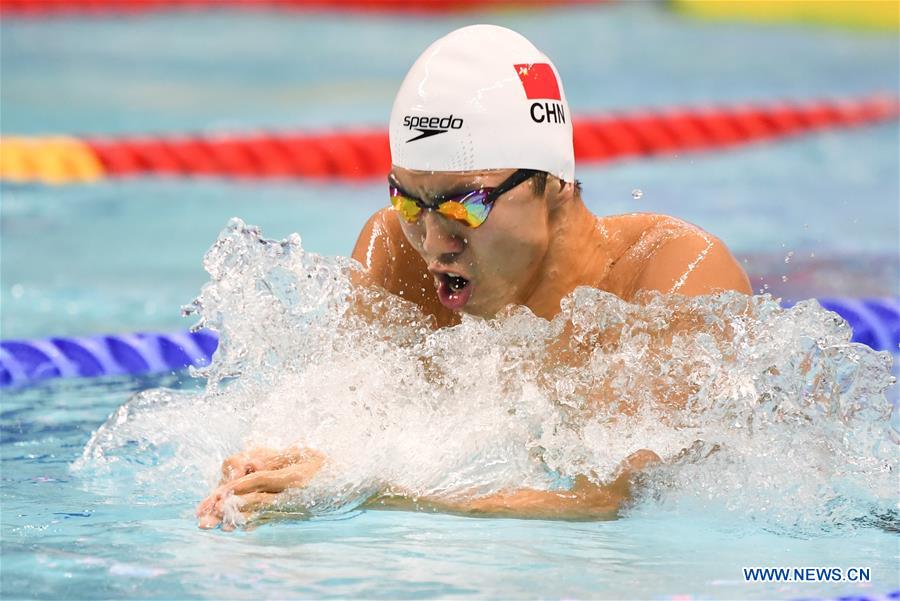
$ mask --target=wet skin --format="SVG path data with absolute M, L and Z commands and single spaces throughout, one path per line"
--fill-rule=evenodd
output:
M 696 296 L 730 289 L 751 294 L 748 278 L 721 240 L 695 226 L 669 216 L 641 213 L 604 217 L 594 216 L 577 196 L 574 187 L 550 176 L 543 194 L 537 195 L 530 179 L 499 198 L 484 225 L 474 229 L 434 211 L 425 211 L 416 223 L 408 224 L 389 207 L 374 214 L 363 228 L 352 255 L 363 265 L 368 281 L 417 304 L 427 313 L 434 315 L 441 326 L 457 322 L 460 311 L 489 318 L 508 304 L 528 306 L 536 315 L 550 319 L 558 313 L 560 300 L 581 284 L 602 289 L 629 301 L 641 289 Z M 450 193 L 498 185 L 515 170 L 433 174 L 394 167 L 392 175 L 405 191 L 427 202 Z M 435 292 L 436 279 L 446 272 L 458 273 L 470 281 L 469 300 L 459 312 L 443 306 Z
M 379 286 L 420 306 L 424 313 L 433 315 L 439 327 L 456 324 L 462 312 L 488 318 L 510 304 L 527 306 L 537 315 L 551 320 L 560 310 L 560 300 L 582 285 L 602 289 L 629 301 L 642 289 L 695 296 L 729 290 L 752 293 L 746 274 L 722 242 L 698 227 L 665 215 L 638 213 L 598 218 L 587 209 L 572 186 L 551 176 L 542 194 L 537 194 L 531 179 L 500 196 L 484 225 L 474 229 L 434 211 L 424 211 L 416 223 L 406 223 L 393 209 L 385 208 L 369 218 L 354 248 L 353 257 L 363 265 L 360 283 Z M 459 499 L 411 499 L 402 492 L 389 488 L 368 502 L 368 508 L 433 510 L 474 515 L 576 519 L 611 518 L 629 497 L 629 484 L 634 473 L 659 460 L 653 451 L 641 450 L 622 461 L 617 479 L 600 486 L 580 476 L 571 492 L 515 490 L 488 496 Z M 200 527 L 216 527 L 222 522 L 225 500 L 234 495 L 240 512 L 248 516 L 274 502 L 281 491 L 306 485 L 326 459 L 309 449 L 283 450 L 255 449 L 227 459 L 219 487 L 197 507 Z M 460 173 L 420 172 L 394 167 L 390 175 L 403 190 L 425 202 L 481 187 L 495 187 L 513 173 L 513 169 Z M 437 290 L 447 283 L 448 273 L 461 276 L 467 281 L 465 305 L 454 311 L 443 304 Z

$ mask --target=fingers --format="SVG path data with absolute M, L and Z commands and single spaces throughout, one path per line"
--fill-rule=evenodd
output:
M 266 470 L 252 473 L 229 482 L 219 487 L 198 505 L 196 512 L 199 528 L 213 528 L 220 524 L 225 528 L 232 529 L 235 522 L 243 522 L 248 518 L 247 513 L 272 504 L 276 495 L 287 489 L 305 486 L 318 471 L 318 464 L 297 464 L 278 470 Z M 233 519 L 225 519 L 233 515 Z
M 324 456 L 317 451 L 303 447 L 290 447 L 284 450 L 277 450 L 266 448 L 254 448 L 232 456 L 228 458 L 223 462 L 221 470 L 222 474 L 220 486 L 252 473 L 265 470 L 276 470 L 300 463 L 306 463 L 319 466 L 324 460 Z
M 239 496 L 239 500 L 237 506 L 244 513 L 256 511 L 260 509 L 273 506 L 278 496 L 277 494 L 269 493 L 261 493 L 257 492 Z
M 243 495 L 256 492 L 278 493 L 285 489 L 288 478 L 283 474 L 284 470 L 265 470 L 252 473 L 237 479 L 227 484 L 223 488 L 238 495 Z
M 198 517 L 204 514 L 208 513 L 213 509 L 215 502 L 215 497 L 211 495 L 199 503 L 194 514 Z
M 220 485 L 241 476 L 242 466 L 243 462 L 239 456 L 232 456 L 222 462 Z
M 282 469 L 297 464 L 306 464 L 321 465 L 324 459 L 323 455 L 315 450 L 303 447 L 289 447 L 266 458 L 265 465 L 259 469 L 275 470 Z
M 278 495 L 270 493 L 262 493 L 257 492 L 244 495 L 237 495 L 226 497 L 221 497 L 212 502 L 205 511 L 201 513 L 198 508 L 198 527 L 202 529 L 211 529 L 221 525 L 223 531 L 231 531 L 237 526 L 241 526 L 245 524 L 252 518 L 254 513 L 260 510 L 274 505 Z
M 213 493 L 201 502 L 198 506 L 196 512 L 196 516 L 198 519 L 198 527 L 202 529 L 212 529 L 220 524 L 222 516 L 222 512 L 217 509 L 220 505 L 220 496 L 215 493 Z
M 202 501 L 198 505 L 194 514 L 198 517 L 204 514 L 209 513 L 214 510 L 216 505 L 223 497 L 226 493 L 226 488 L 221 486 L 216 489 Z
M 280 453 L 274 450 L 261 448 L 256 448 L 232 456 L 223 461 L 222 468 L 222 477 L 220 481 L 220 485 L 225 484 L 239 478 L 254 472 L 266 469 L 271 469 L 270 464 L 275 463 L 274 459 L 278 457 Z
M 315 463 L 297 463 L 281 469 L 259 471 L 234 480 L 224 487 L 240 495 L 256 492 L 279 493 L 289 488 L 296 488 L 305 486 L 318 471 L 321 466 L 321 462 Z
M 218 526 L 221 520 L 218 516 L 211 514 L 200 515 L 198 521 L 198 527 L 202 529 L 212 529 Z
M 197 506 L 198 527 L 213 528 L 221 524 L 223 530 L 233 529 L 235 524 L 240 525 L 246 520 L 250 512 L 272 504 L 276 495 L 288 489 L 306 486 L 321 468 L 325 459 L 321 453 L 308 448 L 292 447 L 282 451 L 260 448 L 250 450 L 230 457 L 223 462 L 221 485 Z

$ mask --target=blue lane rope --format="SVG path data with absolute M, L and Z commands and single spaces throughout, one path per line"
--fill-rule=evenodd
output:
M 189 366 L 208 365 L 218 344 L 218 337 L 214 332 L 202 330 L 197 332 L 145 333 L 0 341 L 0 387 L 21 386 L 52 378 L 69 377 L 93 377 L 124 374 L 147 374 L 181 370 Z M 827 298 L 818 300 L 822 306 L 841 315 L 853 329 L 853 341 L 865 344 L 877 350 L 887 350 L 894 354 L 900 353 L 900 298 L 874 299 Z
M 146 374 L 180 370 L 190 366 L 208 365 L 218 344 L 218 338 L 214 332 L 204 330 L 196 332 L 156 333 L 143 333 L 65 338 L 57 337 L 42 339 L 0 341 L 0 387 L 25 385 L 46 379 L 64 377 L 93 377 L 122 374 Z

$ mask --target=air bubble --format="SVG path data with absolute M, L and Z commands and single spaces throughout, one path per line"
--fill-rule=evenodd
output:
M 643 194 L 642 190 L 637 188 L 632 190 L 631 195 L 634 200 L 638 200 L 642 198 Z

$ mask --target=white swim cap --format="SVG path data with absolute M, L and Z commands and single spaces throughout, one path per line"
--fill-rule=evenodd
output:
M 509 29 L 491 25 L 473 25 L 456 30 L 433 43 L 415 62 L 403 82 L 395 100 L 390 120 L 390 145 L 393 164 L 408 169 L 428 171 L 462 171 L 510 168 L 528 168 L 547 172 L 569 182 L 574 181 L 574 158 L 571 117 L 559 76 L 551 61 L 523 36 Z

